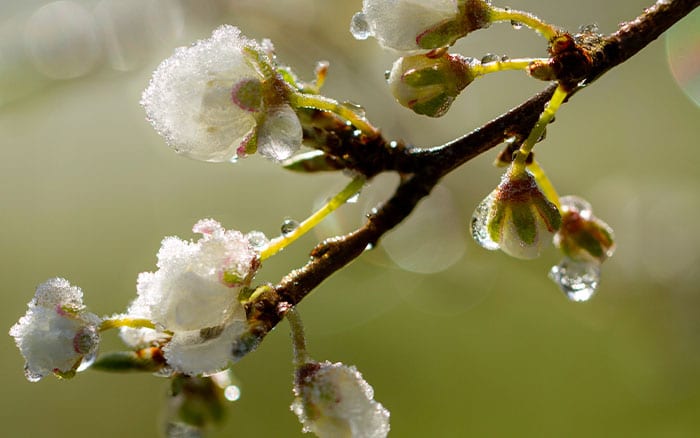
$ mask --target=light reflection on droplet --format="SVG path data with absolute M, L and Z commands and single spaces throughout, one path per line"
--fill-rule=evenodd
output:
M 93 15 L 81 5 L 70 1 L 58 1 L 45 5 L 37 10 L 30 18 L 27 23 L 24 35 L 26 47 L 37 70 L 46 76 L 53 79 L 69 79 L 79 77 L 88 73 L 93 69 L 101 54 L 99 41 L 97 37 Z
M 358 11 L 352 18 L 350 30 L 351 34 L 358 40 L 364 40 L 368 38 L 371 34 L 369 23 L 368 23 L 364 14 Z
M 471 235 L 478 245 L 488 250 L 497 250 L 501 246 L 491 238 L 488 228 L 488 221 L 491 209 L 495 196 L 495 192 L 492 192 L 489 196 L 482 201 L 480 203 L 474 211 L 470 224 Z
M 683 91 L 695 104 L 700 106 L 700 31 L 700 10 L 696 10 L 674 25 L 666 34 L 666 47 L 669 66 L 673 76 L 680 87 Z
M 241 391 L 239 387 L 235 385 L 228 385 L 224 390 L 224 396 L 227 400 L 232 402 L 235 401 L 239 400 L 241 395 Z
M 600 279 L 600 267 L 598 263 L 584 262 L 578 262 L 565 258 L 561 263 L 551 268 L 549 276 L 560 288 L 572 302 L 583 302 L 587 301 L 593 296 L 597 289 Z

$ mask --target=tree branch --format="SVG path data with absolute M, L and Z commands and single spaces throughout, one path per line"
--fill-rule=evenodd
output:
M 328 239 L 315 247 L 307 264 L 284 277 L 277 285 L 258 295 L 253 302 L 247 304 L 248 319 L 257 335 L 261 338 L 275 326 L 283 316 L 283 304 L 295 305 L 323 281 L 358 257 L 363 251 L 376 245 L 380 238 L 409 215 L 421 199 L 429 194 L 441 178 L 468 161 L 502 143 L 511 136 L 525 137 L 532 128 L 556 87 L 555 83 L 517 107 L 466 135 L 447 144 L 429 149 L 416 149 L 394 142 L 389 142 L 380 136 L 374 138 L 358 137 L 352 128 L 324 113 L 311 110 L 305 115 L 324 126 L 324 130 L 306 130 L 305 136 L 346 167 L 371 177 L 383 171 L 396 171 L 403 177 L 394 194 L 371 215 L 362 227 L 346 235 Z M 592 83 L 609 70 L 632 57 L 700 4 L 700 0 L 675 0 L 656 3 L 635 19 L 622 25 L 618 31 L 610 35 L 580 34 L 574 37 L 579 52 L 578 56 L 557 58 L 557 77 L 564 78 L 572 91 L 569 97 Z M 332 136 L 320 133 L 333 132 Z

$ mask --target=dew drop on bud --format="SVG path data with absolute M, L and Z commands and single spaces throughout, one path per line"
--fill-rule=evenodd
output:
M 250 245 L 255 249 L 260 249 L 268 244 L 269 242 L 266 236 L 261 232 L 257 231 L 253 231 L 247 234 L 247 239 Z
M 491 238 L 488 228 L 488 220 L 491 206 L 494 200 L 494 194 L 492 193 L 479 204 L 475 210 L 471 222 L 471 233 L 473 238 L 479 245 L 488 250 L 498 250 L 500 245 Z
M 500 61 L 503 62 L 508 62 L 510 59 L 510 57 L 506 55 L 502 55 L 504 56 L 501 56 Z
M 290 234 L 296 230 L 299 226 L 299 222 L 290 218 L 286 218 L 288 219 L 285 219 L 281 227 L 281 233 L 286 236 Z
M 598 286 L 600 278 L 600 268 L 599 264 L 590 262 L 579 262 L 566 258 L 561 263 L 552 267 L 549 273 L 549 278 L 553 280 L 571 301 L 580 302 L 588 301 L 594 294 Z
M 363 40 L 367 39 L 370 35 L 370 27 L 368 23 L 364 14 L 359 12 L 352 17 L 350 31 L 355 38 L 359 40 Z
M 574 212 L 584 219 L 590 220 L 592 216 L 592 207 L 590 203 L 583 199 L 577 196 L 569 195 L 571 196 L 564 196 L 560 198 L 560 204 L 563 210 L 569 212 Z
M 94 350 L 94 351 L 84 356 L 80 364 L 76 370 L 77 372 L 81 372 L 89 368 L 95 361 L 97 357 L 97 350 Z
M 595 34 L 599 33 L 599 27 L 597 24 L 593 23 L 591 24 L 581 25 L 579 28 L 579 32 L 582 33 L 590 33 Z
M 481 58 L 481 63 L 484 64 L 494 62 L 498 62 L 501 58 L 497 55 L 492 53 L 488 53 Z
M 224 390 L 224 397 L 229 401 L 233 402 L 239 400 L 241 396 L 241 391 L 239 387 L 235 385 L 228 385 Z
M 523 24 L 515 20 L 511 20 L 511 25 L 514 29 L 518 30 L 522 29 L 523 25 Z

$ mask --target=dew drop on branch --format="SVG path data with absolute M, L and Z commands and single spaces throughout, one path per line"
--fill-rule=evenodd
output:
M 484 64 L 493 62 L 497 62 L 501 59 L 500 58 L 499 56 L 493 53 L 488 53 L 481 58 L 481 63 Z
M 523 25 L 523 24 L 515 20 L 511 20 L 511 25 L 514 29 L 518 30 L 522 29 Z
M 584 262 L 579 262 L 566 258 L 561 263 L 552 267 L 549 273 L 549 278 L 553 280 L 571 301 L 580 302 L 588 301 L 594 294 L 598 286 L 600 279 L 600 267 L 598 263 Z

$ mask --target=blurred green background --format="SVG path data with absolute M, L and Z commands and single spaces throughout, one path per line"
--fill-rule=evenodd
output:
M 588 303 L 570 303 L 545 274 L 559 257 L 553 249 L 536 261 L 524 262 L 478 248 L 467 236 L 467 222 L 475 205 L 498 183 L 501 171 L 490 166 L 497 150 L 482 156 L 450 175 L 407 224 L 346 269 L 326 281 L 299 306 L 306 325 L 310 351 L 315 358 L 357 365 L 391 414 L 392 437 L 511 436 L 586 436 L 687 437 L 700 435 L 700 237 L 699 109 L 671 76 L 663 38 L 579 94 L 560 111 L 537 155 L 561 194 L 578 194 L 592 202 L 595 212 L 616 230 L 618 251 L 604 267 L 600 292 Z M 145 121 L 138 101 L 153 69 L 173 48 L 207 36 L 220 22 L 238 25 L 248 37 L 273 39 L 280 59 L 310 80 L 315 59 L 331 61 L 325 94 L 365 105 L 369 117 L 388 136 L 422 146 L 437 145 L 468 132 L 546 86 L 513 71 L 481 79 L 468 88 L 445 118 L 434 120 L 416 116 L 394 103 L 382 78 L 396 55 L 381 50 L 373 40 L 358 43 L 347 30 L 351 15 L 361 8 L 361 0 L 237 0 L 222 1 L 114 0 L 66 2 L 3 0 L 0 8 L 0 277 L 3 281 L 0 326 L 7 330 L 24 312 L 37 284 L 59 275 L 82 287 L 90 310 L 101 315 L 123 311 L 134 296 L 137 273 L 155 269 L 155 255 L 164 236 L 192 237 L 191 227 L 199 218 L 214 217 L 227 227 L 276 234 L 285 217 L 302 219 L 347 179 L 341 175 L 308 176 L 288 173 L 257 156 L 235 165 L 201 163 L 175 155 Z M 147 375 L 113 375 L 87 371 L 67 383 L 50 377 L 32 385 L 22 377 L 23 360 L 9 335 L 1 342 L 2 436 L 120 437 L 157 435 L 167 381 Z M 291 351 L 285 322 L 253 353 L 234 367 L 243 395 L 230 405 L 230 419 L 214 436 L 272 437 L 303 436 L 291 411 Z M 607 34 L 622 21 L 637 16 L 651 1 L 512 0 L 508 6 L 529 11 L 571 30 L 594 21 Z M 396 182 L 388 175 L 366 190 L 357 204 L 344 207 L 320 229 L 269 262 L 256 279 L 273 282 L 304 263 L 315 239 L 352 229 Z M 479 58 L 489 52 L 515 57 L 544 55 L 544 42 L 533 33 L 501 24 L 477 33 L 457 45 L 458 52 Z M 680 42 L 697 41 L 700 28 L 690 23 Z M 697 69 L 698 55 L 684 49 L 675 54 Z M 103 351 L 120 348 L 116 334 L 106 333 Z

